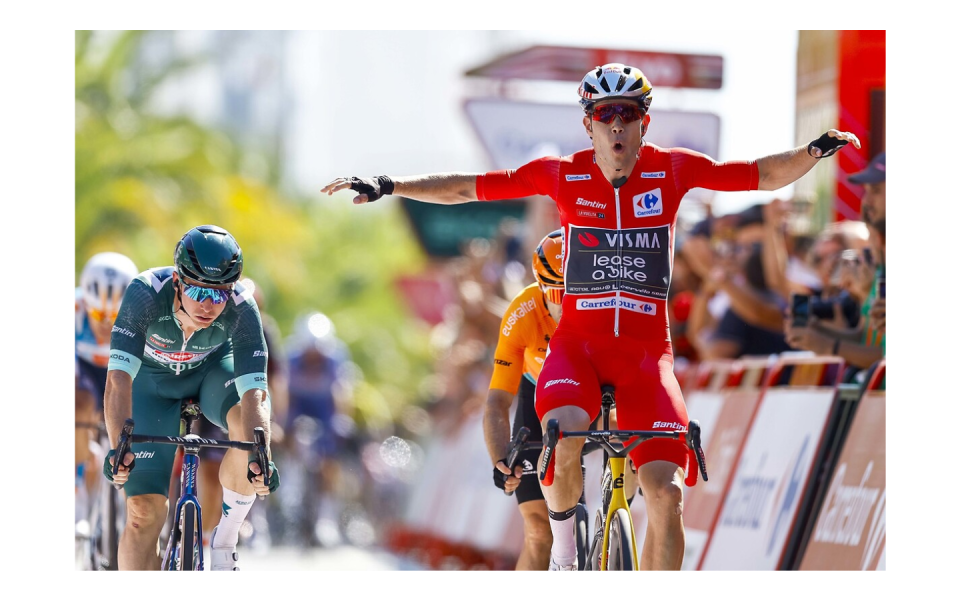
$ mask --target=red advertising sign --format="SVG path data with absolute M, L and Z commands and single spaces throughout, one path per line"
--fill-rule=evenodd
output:
M 621 63 L 639 68 L 656 87 L 677 87 L 718 89 L 722 86 L 723 58 L 719 55 L 688 54 L 616 49 L 538 45 L 500 57 L 488 63 L 467 71 L 465 75 L 504 79 L 571 81 L 579 82 L 587 71 L 597 66 L 609 63 Z
M 817 520 L 800 565 L 800 570 L 885 570 L 885 393 L 881 391 L 868 391 L 861 398 Z

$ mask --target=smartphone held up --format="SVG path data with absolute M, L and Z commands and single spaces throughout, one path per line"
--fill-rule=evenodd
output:
M 810 312 L 810 296 L 803 294 L 793 294 L 791 300 L 791 310 L 792 320 L 791 322 L 793 327 L 806 327 L 809 320 Z

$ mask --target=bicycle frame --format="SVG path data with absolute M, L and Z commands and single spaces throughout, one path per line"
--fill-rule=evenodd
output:
M 134 423 L 132 419 L 126 419 L 119 438 L 116 455 L 122 457 L 129 450 L 132 443 L 155 443 L 179 445 L 185 449 L 181 477 L 181 492 L 177 502 L 174 521 L 170 532 L 161 567 L 164 570 L 203 570 L 202 517 L 200 504 L 197 495 L 197 476 L 199 464 L 199 451 L 201 447 L 232 448 L 256 453 L 261 472 L 266 473 L 268 466 L 265 431 L 259 427 L 254 429 L 255 442 L 247 442 L 201 438 L 193 432 L 193 427 L 200 414 L 200 407 L 195 401 L 184 401 L 181 413 L 186 433 L 183 437 L 134 434 Z M 184 569 L 185 565 L 179 564 L 182 559 L 184 526 L 188 527 L 185 509 L 191 505 L 195 516 L 195 532 L 193 552 L 195 567 Z M 119 460 L 114 466 L 114 474 L 117 474 Z
M 608 554 L 610 529 L 613 516 L 618 509 L 622 508 L 626 510 L 629 518 L 631 535 L 630 539 L 633 552 L 633 570 L 638 570 L 636 538 L 632 517 L 624 490 L 624 471 L 626 464 L 626 457 L 610 456 L 606 460 L 611 472 L 612 492 L 610 502 L 606 509 L 602 538 L 600 570 L 604 571 L 608 570 Z
M 196 525 L 197 533 L 196 544 L 197 570 L 202 571 L 204 567 L 203 552 L 203 539 L 202 514 L 197 493 L 197 476 L 199 465 L 199 446 L 193 445 L 183 445 L 184 453 L 181 474 L 181 491 L 176 506 L 175 515 L 162 562 L 163 570 L 174 570 L 180 556 L 176 555 L 175 547 L 179 550 L 177 541 L 182 539 L 184 520 L 184 507 L 188 504 L 193 504 L 196 517 Z M 198 405 L 191 403 L 187 403 L 182 410 L 182 416 L 185 426 L 185 440 L 193 435 L 194 424 L 200 413 Z
M 596 543 L 601 543 L 599 569 L 608 571 L 609 561 L 608 553 L 611 527 L 615 514 L 621 509 L 625 509 L 630 531 L 633 569 L 638 570 L 638 556 L 633 522 L 624 491 L 624 470 L 628 453 L 644 441 L 654 438 L 684 439 L 687 446 L 694 451 L 700 473 L 707 482 L 705 459 L 700 444 L 700 425 L 695 419 L 688 423 L 688 432 L 674 431 L 651 431 L 609 430 L 609 414 L 615 404 L 613 385 L 601 387 L 601 412 L 603 423 L 603 431 L 562 431 L 557 419 L 549 419 L 544 436 L 544 450 L 540 466 L 540 481 L 544 480 L 553 459 L 553 453 L 561 438 L 586 437 L 583 453 L 587 453 L 599 447 L 604 449 L 604 477 L 609 468 L 610 480 L 602 482 L 603 503 L 603 523 L 598 525 L 598 533 L 602 529 L 602 535 L 595 538 L 589 555 L 593 558 Z M 610 493 L 609 500 L 605 495 L 608 484 Z M 634 438 L 631 443 L 619 442 L 630 438 Z

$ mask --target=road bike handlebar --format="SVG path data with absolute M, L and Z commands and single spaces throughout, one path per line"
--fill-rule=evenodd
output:
M 114 476 L 118 475 L 119 466 L 132 443 L 154 443 L 201 447 L 230 448 L 257 453 L 257 462 L 266 481 L 268 477 L 268 468 L 269 464 L 267 456 L 265 432 L 262 427 L 255 427 L 254 432 L 254 442 L 250 442 L 204 438 L 192 434 L 184 437 L 176 436 L 163 436 L 139 434 L 134 434 L 134 419 L 126 419 L 119 436 L 112 471 Z
M 575 431 L 561 431 L 557 418 L 548 421 L 543 441 L 544 451 L 539 471 L 539 477 L 541 481 L 545 480 L 557 443 L 564 438 L 583 437 L 594 444 L 606 446 L 613 455 L 625 455 L 642 442 L 654 438 L 664 438 L 683 439 L 687 446 L 694 452 L 700 473 L 704 481 L 708 480 L 704 455 L 700 442 L 700 427 L 698 421 L 694 420 L 690 421 L 687 432 L 677 431 L 645 431 L 623 430 Z M 633 438 L 637 438 L 627 446 L 620 442 L 618 447 L 611 444 L 611 438 L 616 442 L 621 438 Z

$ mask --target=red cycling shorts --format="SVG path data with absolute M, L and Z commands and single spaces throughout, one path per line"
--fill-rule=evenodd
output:
M 617 424 L 618 429 L 662 431 L 686 430 L 689 421 L 679 384 L 673 372 L 673 357 L 669 341 L 654 342 L 606 333 L 603 337 L 559 330 L 549 343 L 549 348 L 536 388 L 535 405 L 538 417 L 542 420 L 549 411 L 564 406 L 577 406 L 585 410 L 592 421 L 599 415 L 601 408 L 601 385 L 613 385 L 615 389 Z M 683 441 L 657 438 L 644 441 L 631 451 L 630 456 L 637 467 L 656 460 L 670 461 L 685 469 L 687 486 L 695 485 L 697 473 L 696 460 Z

